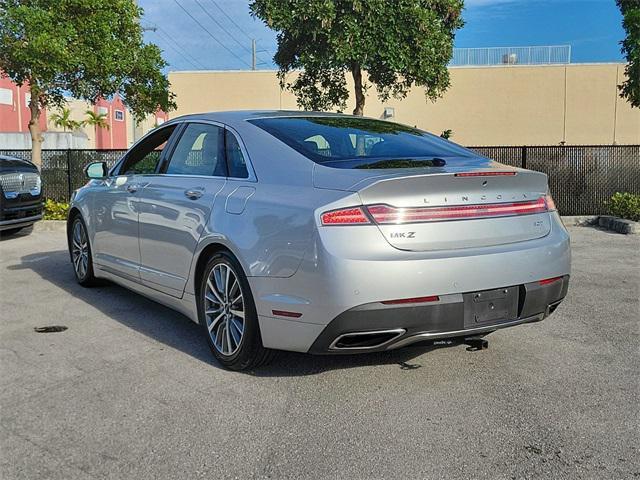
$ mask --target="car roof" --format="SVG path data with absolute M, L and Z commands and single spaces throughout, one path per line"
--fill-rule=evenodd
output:
M 284 117 L 325 117 L 329 116 L 336 117 L 352 117 L 352 115 L 347 115 L 338 113 L 294 110 L 238 110 L 234 111 L 225 111 L 200 113 L 185 115 L 173 118 L 170 122 L 192 121 L 203 120 L 216 121 L 231 125 L 237 124 L 249 120 L 261 118 Z

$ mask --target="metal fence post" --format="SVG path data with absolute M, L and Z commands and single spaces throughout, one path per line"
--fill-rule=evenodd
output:
M 67 175 L 68 193 L 68 197 L 69 201 L 71 198 L 72 192 L 72 188 L 71 167 L 71 150 L 67 148 Z
M 527 146 L 522 146 L 521 155 L 521 168 L 527 168 Z

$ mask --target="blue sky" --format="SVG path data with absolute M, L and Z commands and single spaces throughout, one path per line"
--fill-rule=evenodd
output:
M 456 47 L 525 46 L 570 44 L 572 48 L 572 62 L 609 62 L 622 60 L 618 42 L 625 36 L 621 24 L 621 16 L 613 0 L 467 0 L 463 16 L 466 24 L 456 35 Z M 157 44 L 162 48 L 170 70 L 219 69 L 248 69 L 251 61 L 250 47 L 252 38 L 256 39 L 259 51 L 259 68 L 274 68 L 271 58 L 276 48 L 275 34 L 260 21 L 250 17 L 247 0 L 138 0 L 145 13 L 142 24 L 158 30 L 145 32 L 146 40 Z

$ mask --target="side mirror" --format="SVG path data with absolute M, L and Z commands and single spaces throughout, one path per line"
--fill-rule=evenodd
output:
M 87 165 L 84 170 L 87 177 L 91 179 L 102 179 L 108 176 L 108 170 L 107 166 L 105 162 L 94 162 Z

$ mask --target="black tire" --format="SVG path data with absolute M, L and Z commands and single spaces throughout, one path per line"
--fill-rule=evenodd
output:
M 92 253 L 85 222 L 79 214 L 74 218 L 68 231 L 68 245 L 71 262 L 77 282 L 84 287 L 91 287 L 95 286 L 99 283 L 94 274 L 92 258 Z M 81 245 L 86 245 L 86 250 L 83 255 L 86 255 L 86 264 L 84 264 L 82 257 L 79 261 L 84 265 L 84 268 L 78 268 L 77 255 L 78 250 L 74 245 L 78 243 L 74 237 L 77 228 L 81 229 Z
M 275 354 L 275 350 L 267 349 L 263 346 L 261 336 L 255 304 L 247 279 L 238 261 L 229 252 L 217 252 L 207 262 L 200 280 L 197 301 L 199 322 L 212 352 L 216 359 L 226 368 L 237 371 L 257 368 L 271 361 Z M 233 306 L 229 306 L 224 314 L 225 308 L 221 302 L 211 301 L 213 291 L 207 283 L 215 268 L 218 272 L 230 268 L 239 285 L 241 295 L 243 299 L 241 304 L 235 304 L 236 310 L 232 310 Z M 241 317 L 234 317 L 231 312 L 238 311 L 244 315 L 243 326 L 239 341 L 229 336 L 234 332 L 239 332 L 238 328 L 232 325 L 232 321 L 239 321 Z M 216 329 L 220 336 L 229 339 L 226 343 L 229 353 L 223 353 L 225 343 L 224 338 L 215 343 Z M 217 310 L 214 314 L 205 315 L 205 308 Z M 219 314 L 225 316 L 215 324 L 214 320 Z M 211 324 L 217 326 L 212 334 L 208 328 Z M 234 303 L 229 299 L 228 305 Z M 230 284 L 235 285 L 231 279 Z M 219 309 L 214 308 L 219 304 Z M 241 305 L 243 311 L 239 311 Z

